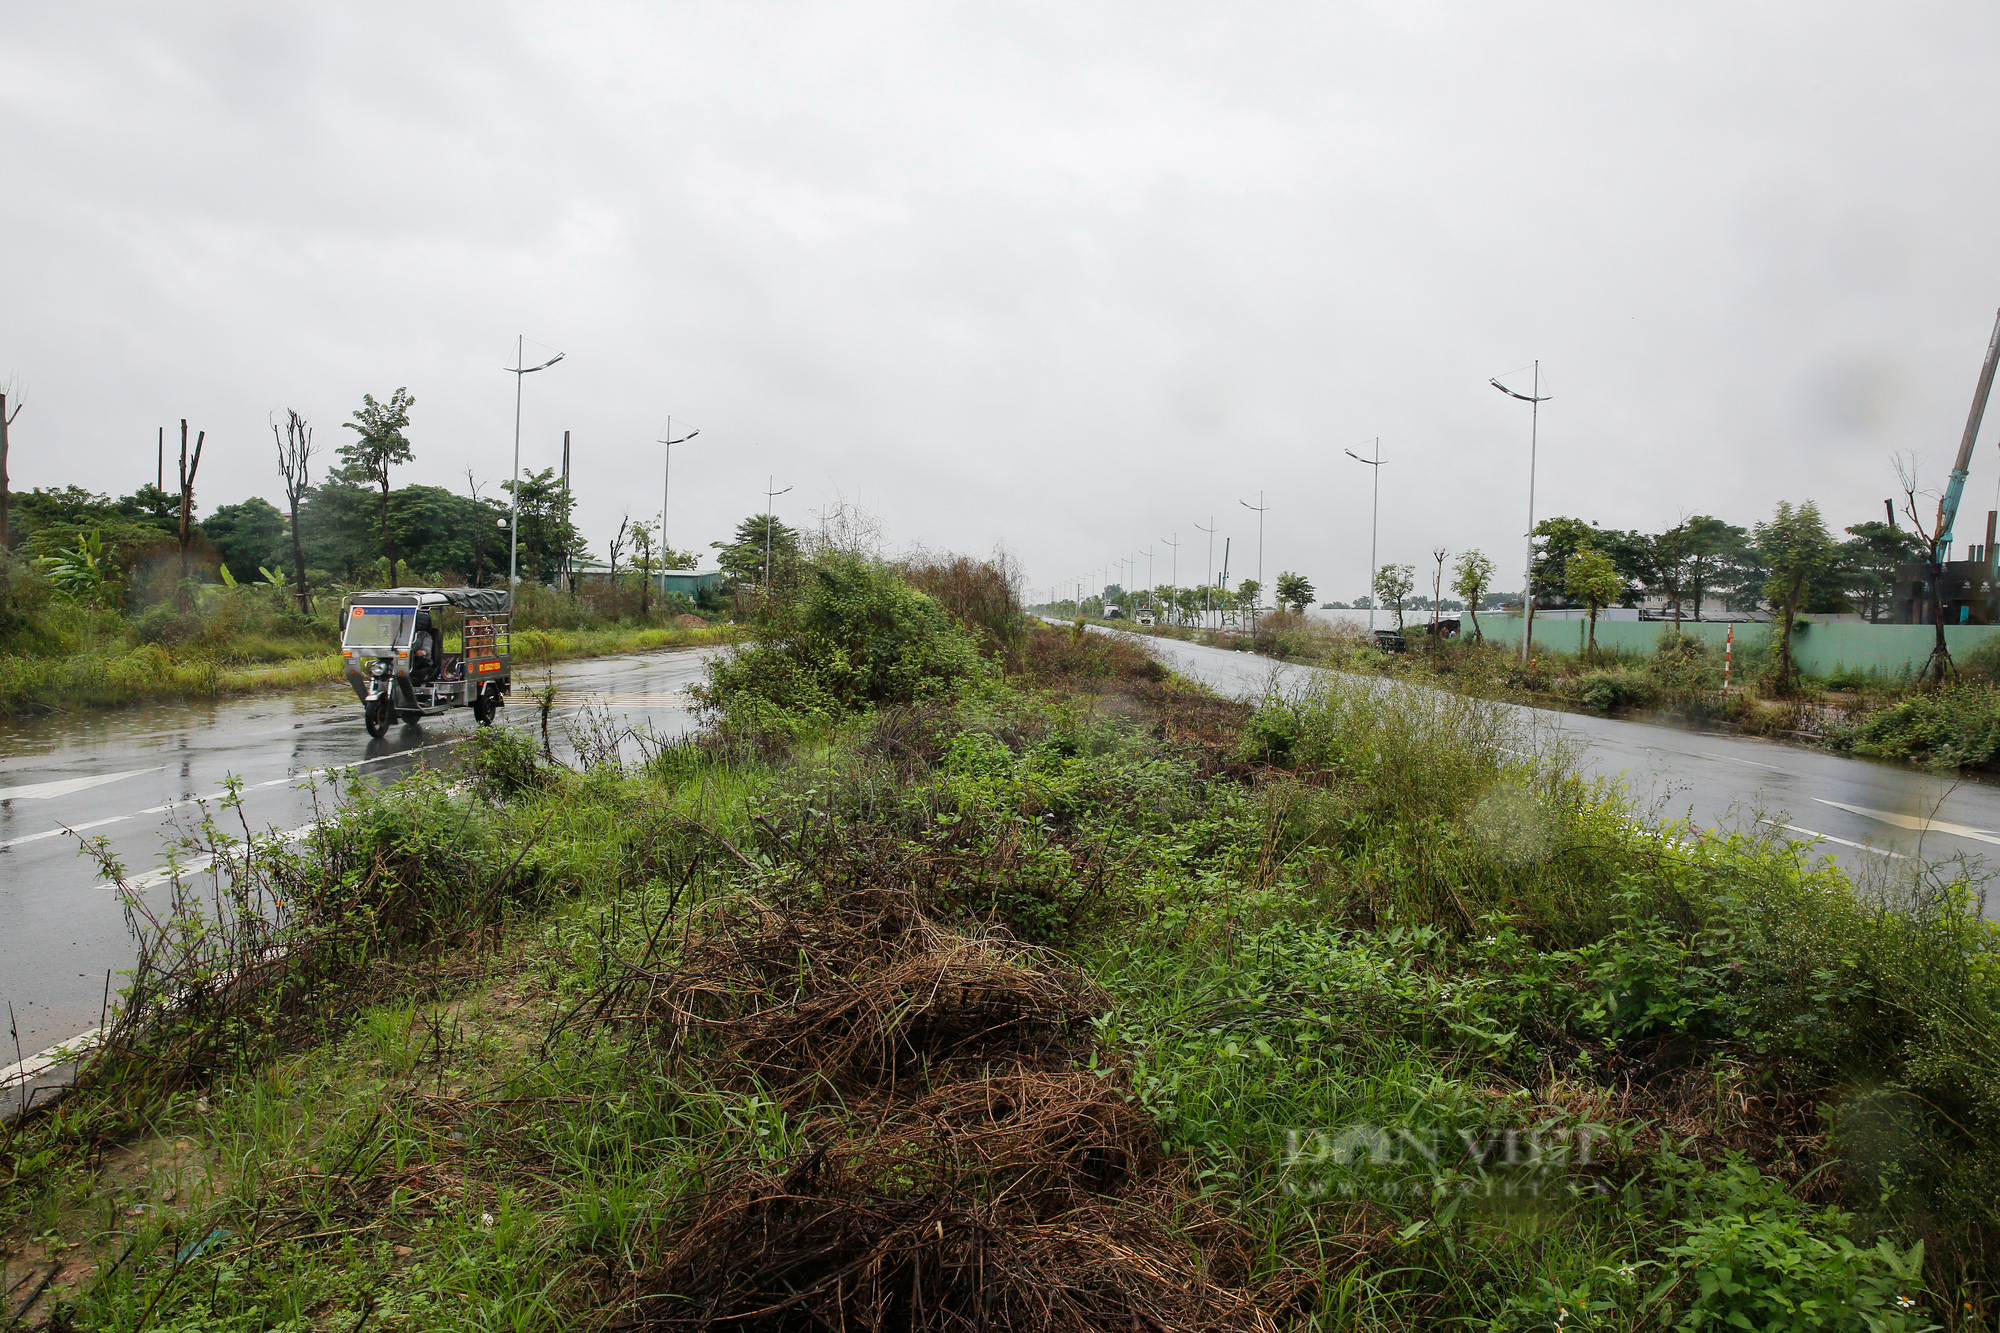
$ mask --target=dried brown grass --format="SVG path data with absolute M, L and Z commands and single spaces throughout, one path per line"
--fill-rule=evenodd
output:
M 995 931 L 952 932 L 926 917 L 906 890 L 855 891 L 822 908 L 801 911 L 745 899 L 718 909 L 681 941 L 670 965 L 632 971 L 603 1013 L 622 1012 L 677 1062 L 698 1057 L 720 1081 L 774 1091 L 789 1108 L 809 1149 L 783 1163 L 734 1159 L 713 1165 L 705 1192 L 679 1200 L 682 1222 L 606 1301 L 621 1311 L 619 1329 L 840 1330 L 1264 1330 L 1278 1327 L 1267 1307 L 1276 1292 L 1251 1289 L 1248 1235 L 1196 1193 L 1164 1154 L 1151 1117 L 1129 1097 L 1122 1072 L 1097 1048 L 1092 1021 L 1109 1007 L 1105 994 L 1055 955 Z

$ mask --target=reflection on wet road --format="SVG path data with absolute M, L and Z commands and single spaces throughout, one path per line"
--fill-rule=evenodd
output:
M 2000 787 L 1985 781 L 1946 778 L 1840 755 L 1758 740 L 1592 716 L 1521 708 L 1544 735 L 1566 739 L 1580 748 L 1582 765 L 1588 773 L 1621 779 L 1642 809 L 1663 818 L 1688 818 L 1702 828 L 1739 830 L 1762 824 L 1799 841 L 1812 842 L 1861 881 L 1870 881 L 1901 864 L 1966 858 L 1976 883 L 1985 884 L 1997 871 L 1983 859 L 2000 841 Z M 1146 641 L 1178 672 L 1234 697 L 1257 698 L 1273 688 L 1292 689 L 1309 681 L 1314 669 L 1274 661 L 1258 655 L 1151 637 Z M 2000 910 L 2000 895 L 1990 894 L 1984 908 L 1990 917 Z
M 131 939 L 114 895 L 71 833 L 105 840 L 133 879 L 158 868 L 177 833 L 222 795 L 226 778 L 241 779 L 244 814 L 253 829 L 294 829 L 315 817 L 315 779 L 324 802 L 327 779 L 391 782 L 421 763 L 434 762 L 475 726 L 468 710 L 457 710 L 371 741 L 362 726 L 360 706 L 343 684 L 308 691 L 196 703 L 173 702 L 39 718 L 0 719 L 0 998 L 12 1003 L 23 1050 L 36 1050 L 98 1023 L 107 973 L 130 965 Z M 692 727 L 687 688 L 698 680 L 708 650 L 683 650 L 587 660 L 555 667 L 558 718 L 599 707 L 625 727 L 671 737 Z M 547 674 L 523 668 L 516 675 L 516 695 L 497 725 L 528 726 L 535 714 L 527 695 Z

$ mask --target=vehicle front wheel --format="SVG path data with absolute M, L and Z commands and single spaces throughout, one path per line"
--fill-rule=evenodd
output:
M 471 708 L 476 721 L 480 726 L 490 726 L 494 721 L 498 707 L 497 697 L 487 694 L 482 694 L 473 700 Z
M 388 701 L 384 698 L 366 702 L 364 708 L 364 720 L 366 728 L 371 737 L 380 738 L 384 736 L 388 729 L 391 711 Z

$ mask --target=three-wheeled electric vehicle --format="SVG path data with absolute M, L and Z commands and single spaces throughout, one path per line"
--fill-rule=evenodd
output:
M 343 662 L 346 678 L 364 705 L 364 721 L 371 737 L 384 736 L 393 717 L 409 724 L 457 706 L 469 706 L 480 725 L 489 725 L 511 689 L 510 597 L 504 589 L 454 588 L 400 588 L 350 595 L 343 604 Z

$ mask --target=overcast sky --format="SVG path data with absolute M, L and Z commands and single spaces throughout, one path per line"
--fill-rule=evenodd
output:
M 202 507 L 278 492 L 268 416 L 296 406 L 331 446 L 363 393 L 413 390 L 415 462 L 398 481 L 499 483 L 510 465 L 515 334 L 568 355 L 525 385 L 523 465 L 553 466 L 571 429 L 582 522 L 598 553 L 622 513 L 657 513 L 666 418 L 702 434 L 677 451 L 669 540 L 705 548 L 777 486 L 788 522 L 846 499 L 876 514 L 892 544 L 1016 552 L 1039 587 L 1152 546 L 1162 583 L 1177 532 L 1183 584 L 1203 577 L 1210 515 L 1234 542 L 1231 579 L 1255 573 L 1256 519 L 1238 503 L 1266 493 L 1265 575 L 1299 568 L 1329 597 L 1359 593 L 1368 561 L 1369 476 L 1341 453 L 1383 439 L 1384 561 L 1479 545 L 1516 571 L 1527 509 L 1528 410 L 1486 384 L 1539 358 L 1546 373 L 1537 511 L 1654 530 L 1701 511 L 1749 524 L 1782 499 L 1817 499 L 1837 527 L 1881 514 L 1893 450 L 1920 450 L 1934 485 L 1950 465 L 2000 294 L 2000 173 L 1995 172 L 2000 9 L 1969 4 L 1042 4 L 368 5 L 31 5 L 8 2 L 0 32 L 0 368 L 22 397 L 12 481 L 126 492 L 152 477 L 155 429 L 185 416 L 208 436 Z M 1961 538 L 1979 539 L 2000 476 L 1998 410 L 1976 455 Z

